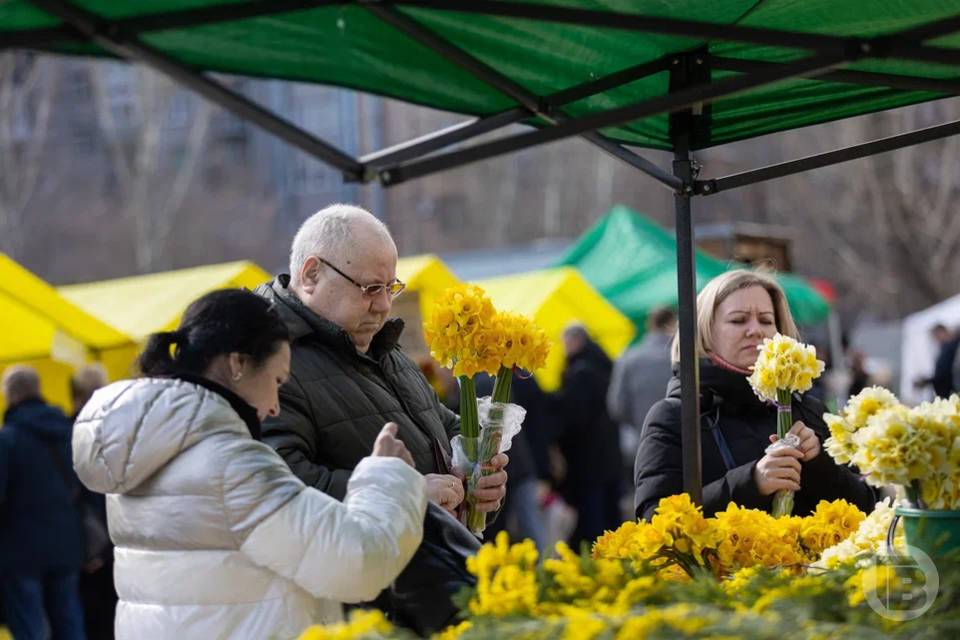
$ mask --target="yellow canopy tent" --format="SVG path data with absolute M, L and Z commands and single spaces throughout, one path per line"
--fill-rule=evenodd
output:
M 476 283 L 487 291 L 498 310 L 517 312 L 532 317 L 547 334 L 553 344 L 546 366 L 536 373 L 537 381 L 544 390 L 553 391 L 559 387 L 565 357 L 561 339 L 562 330 L 569 322 L 580 321 L 611 357 L 617 357 L 631 341 L 635 332 L 633 323 L 605 299 L 574 268 L 562 267 L 484 280 Z
M 17 363 L 29 364 L 37 369 L 41 377 L 42 392 L 45 398 L 68 412 L 72 411 L 69 389 L 69 378 L 75 368 L 90 361 L 101 361 L 112 380 L 126 375 L 128 365 L 136 351 L 136 344 L 131 338 L 66 299 L 47 283 L 5 255 L 0 253 L 0 370 Z M 0 411 L 5 407 L 4 399 L 0 398 Z
M 397 278 L 406 283 L 407 287 L 394 303 L 391 315 L 404 319 L 406 326 L 402 342 L 404 351 L 413 358 L 426 357 L 428 353 L 423 336 L 422 323 L 437 296 L 448 287 L 457 285 L 462 283 L 437 256 L 429 254 L 400 258 L 397 265 Z
M 256 264 L 248 261 L 232 262 L 62 287 L 58 290 L 62 295 L 89 313 L 110 323 L 139 341 L 143 341 L 152 333 L 175 329 L 183 312 L 192 301 L 206 293 L 217 289 L 240 287 L 252 289 L 271 279 L 270 275 Z

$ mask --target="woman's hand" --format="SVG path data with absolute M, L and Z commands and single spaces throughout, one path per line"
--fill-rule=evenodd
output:
M 455 476 L 443 474 L 426 474 L 425 477 L 427 484 L 427 498 L 452 514 L 453 514 L 455 509 L 461 504 L 464 498 L 464 489 L 462 481 Z
M 781 490 L 799 491 L 801 467 L 800 460 L 804 455 L 799 449 L 792 447 L 782 447 L 772 451 L 761 458 L 754 469 L 754 479 L 760 494 L 766 496 Z M 776 441 L 776 436 L 771 436 L 771 442 Z
M 798 448 L 802 454 L 801 461 L 807 462 L 817 457 L 821 451 L 821 444 L 819 439 L 815 432 L 801 421 L 797 421 L 792 427 L 789 433 L 797 436 L 800 441 Z M 772 436 L 771 442 L 775 441 L 776 436 Z
M 411 455 L 402 441 L 397 438 L 397 433 L 398 427 L 395 423 L 391 422 L 385 424 L 375 441 L 371 455 L 375 457 L 394 457 L 399 458 L 414 468 L 415 465 Z

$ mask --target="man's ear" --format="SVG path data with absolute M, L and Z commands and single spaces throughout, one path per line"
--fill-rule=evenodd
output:
M 304 262 L 299 274 L 299 279 L 300 287 L 307 293 L 312 293 L 319 280 L 322 263 L 314 256 L 309 256 Z

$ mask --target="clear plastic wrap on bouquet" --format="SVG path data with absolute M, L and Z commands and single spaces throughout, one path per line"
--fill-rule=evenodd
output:
M 466 479 L 466 507 L 461 514 L 461 519 L 471 532 L 479 536 L 486 527 L 486 514 L 476 510 L 474 501 L 472 496 L 480 478 L 494 471 L 488 465 L 491 458 L 510 449 L 513 439 L 520 430 L 527 411 L 522 407 L 511 403 L 494 403 L 489 396 L 478 399 L 478 411 L 480 427 L 480 437 L 471 438 L 458 435 L 451 440 L 454 472 Z
M 773 516 L 778 517 L 792 514 L 794 502 L 794 492 L 789 490 L 782 489 L 777 491 L 774 495 L 771 512 Z M 799 448 L 800 440 L 798 436 L 794 434 L 788 434 L 766 447 L 765 454 L 769 454 L 774 451 L 788 447 L 793 448 Z

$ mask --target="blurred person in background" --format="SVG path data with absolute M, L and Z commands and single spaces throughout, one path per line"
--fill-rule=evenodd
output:
M 0 434 L 0 600 L 4 605 L 6 622 L 15 640 L 80 639 L 85 638 L 83 612 L 78 589 L 78 580 L 83 556 L 81 522 L 77 504 L 79 485 L 71 464 L 71 422 L 59 409 L 48 404 L 41 397 L 39 376 L 33 368 L 26 366 L 11 366 L 4 371 L 2 389 L 8 406 Z
M 632 468 L 644 420 L 651 407 L 662 398 L 672 374 L 672 366 L 670 354 L 670 344 L 676 329 L 676 314 L 671 307 L 661 307 L 651 311 L 647 319 L 647 332 L 638 344 L 630 348 L 617 359 L 614 365 L 607 397 L 607 406 L 610 417 L 620 424 L 624 474 L 627 486 L 632 486 Z
M 915 387 L 920 388 L 932 386 L 936 397 L 948 398 L 957 388 L 957 382 L 954 378 L 953 371 L 953 365 L 960 348 L 960 336 L 939 322 L 930 328 L 930 337 L 939 345 L 939 350 L 934 362 L 933 375 L 927 378 L 921 378 L 915 381 Z
M 113 546 L 109 541 L 105 496 L 81 486 L 79 507 L 83 518 L 85 541 L 85 557 L 79 580 L 79 589 L 84 611 L 86 633 L 88 640 L 108 640 L 114 637 L 114 621 L 117 599 L 113 578 Z M 81 367 L 69 378 L 74 420 L 96 390 L 109 384 L 105 368 L 99 363 L 91 363 Z
M 619 504 L 621 464 L 619 428 L 607 413 L 606 399 L 613 363 L 600 346 L 591 338 L 583 325 L 575 323 L 566 327 L 562 334 L 566 357 L 561 386 L 555 397 L 556 415 L 559 422 L 558 444 L 566 464 L 566 473 L 560 487 L 561 496 L 577 511 L 577 524 L 570 538 L 573 548 L 578 549 L 581 542 L 591 542 L 605 531 L 615 529 L 623 520 Z
M 116 616 L 116 636 L 122 639 L 244 638 L 297 637 L 309 624 L 334 622 L 342 618 L 342 602 L 370 599 L 397 576 L 420 544 L 426 502 L 425 483 L 396 434 L 396 424 L 386 424 L 373 444 L 371 455 L 360 460 L 346 486 L 342 502 L 300 482 L 273 449 L 260 441 L 260 421 L 279 412 L 278 389 L 289 378 L 289 333 L 272 305 L 249 291 L 226 289 L 207 294 L 189 305 L 177 330 L 152 335 L 138 361 L 144 378 L 117 382 L 97 391 L 78 416 L 73 435 L 73 460 L 80 478 L 88 488 L 105 494 L 115 552 L 115 573 L 120 600 Z
M 767 446 L 776 441 L 776 407 L 759 399 L 747 379 L 759 354 L 757 347 L 777 333 L 796 339 L 798 333 L 781 286 L 770 276 L 747 270 L 732 270 L 711 280 L 697 296 L 697 315 L 703 498 L 703 513 L 708 516 L 724 509 L 731 502 L 747 508 L 770 510 L 773 494 L 780 489 L 796 491 L 794 515 L 808 515 L 820 500 L 845 499 L 869 514 L 876 503 L 876 494 L 849 467 L 837 465 L 820 445 L 831 434 L 821 417 L 827 408 L 810 394 L 794 394 L 792 410 L 796 421 L 790 431 L 799 437 L 799 447 L 783 447 L 765 453 Z M 681 422 L 680 342 L 676 336 L 673 343 L 674 374 L 664 399 L 654 405 L 647 416 L 635 464 L 636 485 L 635 502 L 637 516 L 650 520 L 661 498 L 683 492 Z

